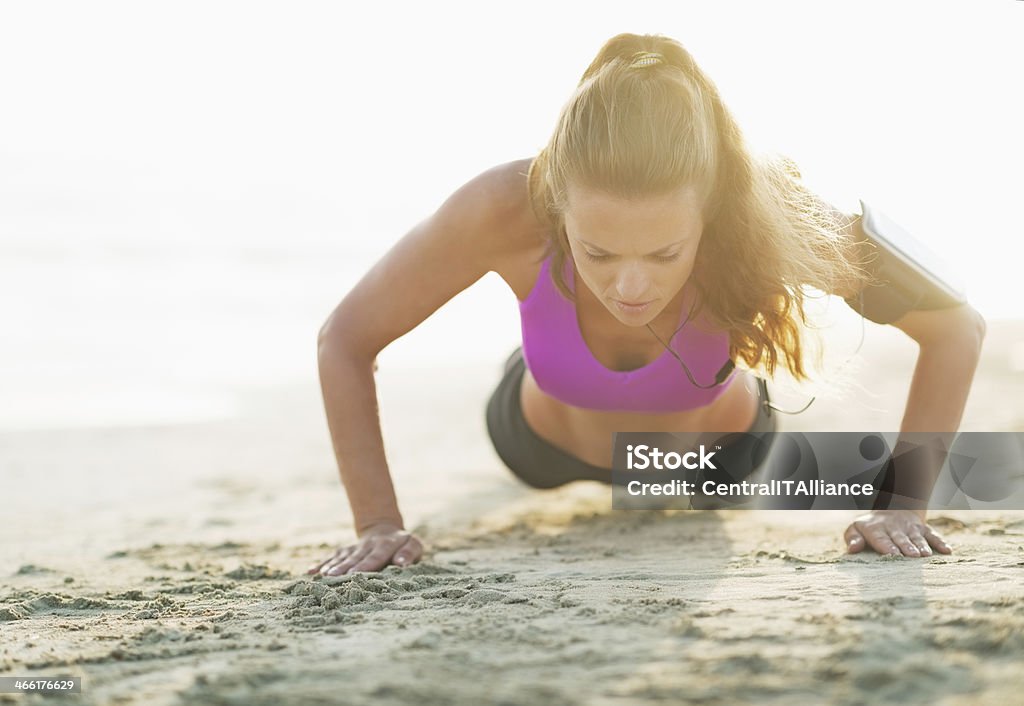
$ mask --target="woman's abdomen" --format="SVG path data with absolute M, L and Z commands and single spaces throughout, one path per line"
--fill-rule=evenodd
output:
M 613 432 L 708 432 L 744 432 L 750 428 L 757 416 L 758 392 L 755 378 L 748 372 L 738 371 L 730 383 L 728 390 L 707 406 L 668 414 L 645 414 L 591 410 L 567 405 L 540 390 L 528 369 L 524 373 L 521 390 L 521 404 L 525 421 L 536 434 L 550 443 L 587 463 L 602 467 L 611 467 Z

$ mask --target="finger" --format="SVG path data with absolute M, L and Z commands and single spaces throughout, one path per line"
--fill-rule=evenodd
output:
M 373 550 L 373 545 L 369 544 L 364 544 L 358 548 L 343 560 L 334 565 L 330 570 L 329 575 L 342 575 L 350 572 L 351 567 L 360 561 Z
M 307 571 L 307 573 L 319 573 L 321 569 L 332 561 L 342 552 L 347 550 L 347 548 L 339 548 L 330 556 L 311 565 Z
M 335 556 L 337 556 L 339 551 L 343 549 L 335 549 L 334 553 L 310 566 L 306 571 L 307 574 L 318 574 L 321 569 L 328 565 Z
M 862 551 L 866 545 L 865 537 L 851 524 L 844 533 L 844 538 L 846 542 L 848 553 L 856 553 Z
M 926 525 L 923 531 L 923 534 L 930 544 L 934 548 L 941 553 L 948 554 L 952 553 L 952 547 L 936 532 L 929 526 Z
M 890 555 L 901 555 L 900 550 L 885 531 L 877 527 L 861 531 L 869 545 L 879 554 Z
M 340 548 L 319 568 L 320 574 L 327 575 L 330 569 L 334 567 L 350 554 L 356 547 L 349 546 Z
M 420 542 L 415 538 L 410 536 L 406 543 L 393 555 L 392 562 L 398 566 L 404 566 L 415 563 L 422 555 L 423 548 Z
M 362 571 L 377 571 L 387 566 L 394 552 L 393 547 L 386 546 L 379 546 L 356 563 L 351 566 L 346 573 L 352 573 Z
M 899 548 L 904 556 L 920 557 L 920 553 L 916 546 L 911 541 L 909 537 L 902 531 L 898 529 L 893 529 L 889 531 L 892 540 Z
M 908 535 L 910 540 L 918 550 L 920 556 L 931 556 L 932 552 L 927 540 L 923 537 L 919 530 L 912 530 Z
M 351 567 L 350 572 L 363 571 L 377 571 L 384 568 L 394 561 L 399 552 L 408 552 L 407 547 L 411 539 L 411 535 L 405 535 L 392 540 L 386 541 L 380 544 L 368 555 Z M 403 557 L 408 555 L 403 553 Z
M 350 550 L 347 554 L 332 561 L 324 573 L 331 576 L 343 574 L 350 566 L 368 553 L 372 548 L 367 545 L 357 545 Z

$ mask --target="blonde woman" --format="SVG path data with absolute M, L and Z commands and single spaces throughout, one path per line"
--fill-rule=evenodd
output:
M 802 341 L 803 285 L 842 296 L 855 308 L 864 306 L 861 294 L 871 282 L 859 219 L 840 213 L 802 187 L 796 167 L 786 159 L 754 158 L 716 89 L 681 44 L 663 36 L 623 34 L 610 39 L 593 60 L 561 114 L 549 143 L 536 157 L 499 165 L 470 180 L 388 252 L 360 281 L 328 318 L 319 335 L 319 369 L 331 437 L 359 539 L 309 567 L 309 572 L 333 575 L 415 563 L 424 554 L 423 542 L 405 530 L 386 462 L 376 407 L 375 356 L 489 271 L 499 273 L 519 301 L 524 345 L 513 353 L 487 407 L 488 432 L 499 456 L 518 477 L 533 487 L 547 488 L 582 479 L 610 482 L 613 431 L 772 432 L 776 422 L 764 381 L 782 364 L 798 380 L 807 378 Z M 983 318 L 967 304 L 940 309 L 908 311 L 892 322 L 921 346 L 901 431 L 956 430 L 962 415 L 984 332 Z M 918 557 L 952 550 L 926 522 L 925 510 L 876 510 L 860 516 L 844 531 L 848 552 L 864 550 Z

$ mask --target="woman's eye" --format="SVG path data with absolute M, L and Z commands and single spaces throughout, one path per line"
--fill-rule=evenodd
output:
M 613 256 L 605 254 L 595 254 L 583 249 L 584 255 L 590 260 L 597 262 L 609 261 Z M 680 253 L 675 253 L 670 255 L 658 255 L 650 256 L 655 260 L 661 262 L 671 262 L 676 260 L 680 257 Z

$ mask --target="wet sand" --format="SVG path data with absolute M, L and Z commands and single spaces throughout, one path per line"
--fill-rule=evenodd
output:
M 285 388 L 244 391 L 246 416 L 229 422 L 153 427 L 37 431 L 0 434 L 6 520 L 0 532 L 0 675 L 77 675 L 86 681 L 80 697 L 0 695 L 0 703 L 165 704 L 464 704 L 829 703 L 1002 704 L 1017 701 L 1024 685 L 1024 512 L 936 511 L 929 520 L 954 546 L 954 554 L 917 559 L 844 554 L 841 535 L 853 512 L 613 512 L 608 489 L 591 482 L 537 492 L 512 479 L 488 445 L 481 412 L 502 360 L 445 371 L 393 371 L 382 365 L 378 383 L 386 443 L 406 522 L 429 546 L 421 564 L 324 580 L 303 574 L 310 562 L 353 537 L 347 504 L 335 472 L 315 379 Z M 818 399 L 812 413 L 784 420 L 783 429 L 857 430 L 898 425 L 915 351 L 899 332 L 871 329 L 857 378 L 863 389 L 847 399 Z M 990 322 L 986 347 L 962 429 L 1024 432 L 1024 323 Z

